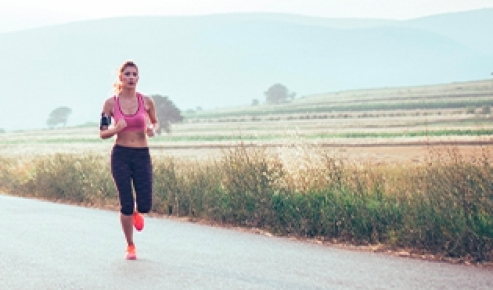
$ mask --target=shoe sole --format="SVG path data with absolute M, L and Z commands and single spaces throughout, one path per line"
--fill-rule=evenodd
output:
M 142 231 L 144 227 L 144 221 L 142 215 L 141 217 L 141 221 L 140 223 L 136 222 L 136 220 L 134 216 L 133 222 L 134 228 L 138 231 Z

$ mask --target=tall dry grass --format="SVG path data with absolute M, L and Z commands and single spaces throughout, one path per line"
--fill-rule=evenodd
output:
M 431 150 L 425 163 L 401 165 L 363 163 L 345 159 L 326 149 L 304 142 L 272 152 L 262 147 L 242 146 L 224 151 L 220 157 L 206 160 L 181 159 L 162 155 L 153 157 L 154 177 L 154 212 L 179 216 L 185 216 L 233 225 L 262 228 L 280 235 L 289 235 L 347 242 L 360 245 L 379 244 L 391 247 L 411 249 L 416 252 L 442 255 L 447 257 L 479 261 L 493 261 L 493 200 L 492 169 L 490 165 L 488 148 L 482 148 L 483 155 L 476 158 L 466 158 L 455 148 Z M 116 193 L 109 171 L 109 157 L 98 154 L 56 154 L 49 156 L 35 156 L 22 159 L 0 158 L 0 186 L 7 192 L 45 198 L 100 205 L 115 205 L 117 201 Z

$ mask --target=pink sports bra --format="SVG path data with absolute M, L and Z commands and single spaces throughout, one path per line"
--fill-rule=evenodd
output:
M 147 113 L 145 109 L 144 99 L 140 93 L 137 93 L 138 101 L 138 107 L 137 111 L 133 114 L 129 115 L 123 113 L 120 106 L 118 97 L 114 96 L 115 101 L 114 106 L 113 113 L 113 117 L 116 125 L 122 117 L 126 121 L 127 125 L 121 132 L 130 131 L 145 131 L 147 127 Z

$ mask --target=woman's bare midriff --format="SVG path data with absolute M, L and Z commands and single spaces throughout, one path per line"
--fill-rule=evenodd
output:
M 143 131 L 137 131 L 133 132 L 129 131 L 130 132 L 118 132 L 116 140 L 116 144 L 121 146 L 138 148 L 139 147 L 148 147 L 147 139 L 146 137 L 146 133 Z

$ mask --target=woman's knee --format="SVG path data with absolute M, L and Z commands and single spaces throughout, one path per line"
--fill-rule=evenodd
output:
M 134 206 L 132 205 L 128 205 L 128 204 L 126 205 L 122 204 L 121 207 L 120 212 L 124 215 L 129 216 L 133 214 L 134 212 Z
M 150 212 L 150 211 L 152 207 L 152 203 L 151 201 L 147 201 L 145 202 L 141 202 L 137 204 L 137 209 L 139 213 L 146 213 Z

